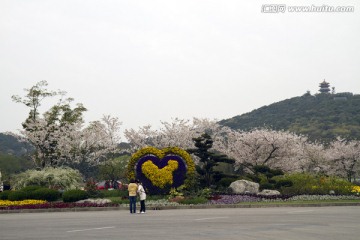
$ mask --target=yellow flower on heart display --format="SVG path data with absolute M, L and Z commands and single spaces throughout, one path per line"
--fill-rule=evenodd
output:
M 127 170 L 127 175 L 128 179 L 139 179 L 147 191 L 154 194 L 161 193 L 168 193 L 171 188 L 176 188 L 184 184 L 186 178 L 195 176 L 195 165 L 190 155 L 183 149 L 176 147 L 170 147 L 162 149 L 161 150 L 153 147 L 146 147 L 133 154 L 129 162 Z

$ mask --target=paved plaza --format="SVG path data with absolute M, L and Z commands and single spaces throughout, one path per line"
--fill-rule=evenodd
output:
M 156 240 L 209 240 L 213 239 L 220 240 L 277 240 L 281 239 L 288 240 L 317 240 L 321 239 L 328 240 L 360 240 L 360 206 L 347 206 L 345 207 L 305 207 L 251 208 L 200 209 L 151 210 L 144 214 L 130 214 L 127 210 L 113 211 L 97 211 L 77 212 L 13 213 L 0 215 L 0 240 L 47 240 L 51 239 L 92 240 L 108 239 L 135 240 L 151 239 Z

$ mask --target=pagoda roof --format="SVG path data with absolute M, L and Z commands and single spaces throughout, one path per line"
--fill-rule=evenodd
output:
M 322 83 L 321 81 L 321 84 L 329 84 L 329 83 L 325 81 L 325 78 Z

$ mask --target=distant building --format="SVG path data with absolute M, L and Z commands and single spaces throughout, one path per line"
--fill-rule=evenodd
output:
M 347 101 L 347 97 L 343 96 L 339 96 L 341 97 L 334 97 L 333 99 L 336 101 Z
M 343 93 L 339 93 L 334 96 L 334 100 L 337 101 L 345 101 L 349 99 L 347 98 L 352 98 L 353 94 L 354 93 L 348 92 L 341 92 Z
M 321 92 L 319 93 L 329 93 L 330 91 L 330 84 L 324 80 L 324 81 L 320 83 L 319 87 L 320 87 L 319 91 Z

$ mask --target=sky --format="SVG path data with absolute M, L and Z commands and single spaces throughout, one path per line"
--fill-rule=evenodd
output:
M 28 107 L 10 100 L 12 95 L 25 96 L 24 88 L 29 88 L 42 80 L 46 80 L 51 90 L 65 90 L 68 96 L 75 98 L 74 103 L 82 103 L 88 110 L 84 116 L 87 122 L 101 119 L 103 115 L 117 116 L 122 123 L 122 130 L 150 125 L 155 129 L 161 125 L 161 121 L 171 121 L 176 118 L 184 119 L 205 118 L 216 120 L 227 119 L 279 101 L 302 95 L 308 91 L 312 94 L 318 93 L 320 83 L 325 79 L 336 92 L 352 92 L 360 95 L 360 3 L 356 1 L 290 1 L 188 0 L 102 0 L 0 0 L 0 132 L 17 132 L 28 114 Z M 319 12 L 290 11 L 290 7 L 322 6 L 325 2 L 328 7 L 349 6 L 354 8 L 352 12 Z M 44 112 L 52 105 L 45 101 L 40 111 Z M 278 4 L 285 5 L 285 9 L 275 14 Z

